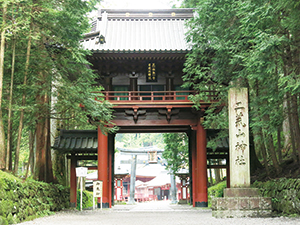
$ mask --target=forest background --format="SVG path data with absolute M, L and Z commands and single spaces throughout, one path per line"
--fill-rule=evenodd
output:
M 206 116 L 204 124 L 205 128 L 218 129 L 228 129 L 227 95 L 229 87 L 242 86 L 248 87 L 249 92 L 251 133 L 254 138 L 255 152 L 268 175 L 281 175 L 288 162 L 294 169 L 284 176 L 293 176 L 299 168 L 300 154 L 299 99 L 299 62 L 300 2 L 293 0 L 276 0 L 272 1 L 254 0 L 184 0 L 181 7 L 195 8 L 195 17 L 186 25 L 191 28 L 186 37 L 192 47 L 185 64 L 184 85 L 200 92 L 209 89 L 218 91 L 223 110 L 215 115 L 214 105 Z M 102 88 L 93 86 L 95 75 L 87 66 L 86 55 L 90 53 L 80 48 L 80 38 L 90 29 L 89 18 L 85 15 L 94 9 L 97 1 L 67 0 L 63 1 L 57 0 L 2 0 L 0 58 L 0 168 L 20 175 L 20 160 L 30 166 L 33 177 L 38 180 L 50 182 L 59 178 L 58 167 L 62 158 L 58 153 L 51 157 L 50 140 L 50 119 L 55 119 L 57 127 L 67 129 L 96 127 L 88 124 L 86 116 L 91 115 L 104 122 L 99 124 L 102 128 L 111 120 L 111 110 L 108 102 L 101 103 L 95 102 L 91 92 Z M 171 146 L 172 141 L 179 137 L 175 134 L 167 134 L 165 138 L 165 147 L 173 153 L 175 149 L 185 151 L 181 146 Z M 191 97 L 197 107 L 200 98 L 206 98 L 200 94 Z M 84 104 L 86 111 L 81 110 L 78 104 Z M 182 146 L 187 144 L 178 140 L 178 144 Z M 173 160 L 177 154 L 167 156 Z M 183 160 L 179 158 L 169 165 Z M 27 177 L 28 171 L 21 175 Z M 224 137 L 229 134 L 223 132 Z

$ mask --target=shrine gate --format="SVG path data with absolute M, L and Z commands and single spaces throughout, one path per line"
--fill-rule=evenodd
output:
M 216 100 L 216 93 L 210 90 L 205 93 L 209 101 L 200 100 L 201 106 L 199 110 L 195 109 L 188 96 L 193 95 L 194 91 L 181 87 L 185 58 L 190 48 L 185 40 L 185 24 L 187 20 L 193 17 L 193 9 L 141 10 L 123 10 L 101 9 L 97 18 L 93 23 L 92 31 L 86 34 L 82 44 L 85 49 L 91 50 L 93 54 L 87 58 L 98 75 L 98 83 L 106 89 L 96 99 L 100 101 L 107 100 L 113 104 L 114 116 L 113 123 L 119 127 L 119 133 L 156 133 L 186 132 L 189 138 L 189 148 L 191 201 L 194 207 L 207 207 L 207 168 L 228 168 L 228 165 L 207 165 L 207 159 L 228 159 L 228 143 L 223 144 L 216 152 L 206 148 L 207 139 L 213 137 L 217 131 L 203 129 L 202 124 L 206 109 Z M 53 147 L 57 149 L 67 149 L 68 156 L 71 160 L 71 206 L 76 205 L 76 176 L 75 172 L 76 162 L 83 159 L 98 159 L 97 167 L 98 171 L 98 180 L 103 180 L 103 207 L 111 207 L 113 203 L 114 177 L 114 134 L 105 134 L 99 129 L 95 131 L 63 131 Z M 229 180 L 229 173 L 227 169 L 227 180 Z

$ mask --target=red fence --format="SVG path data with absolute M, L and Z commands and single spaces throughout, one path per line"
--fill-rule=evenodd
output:
M 103 101 L 103 100 L 107 100 L 113 103 L 116 102 L 120 102 L 118 103 L 131 101 L 140 102 L 191 102 L 189 99 L 189 95 L 193 95 L 197 92 L 193 91 L 104 91 L 102 92 L 92 92 L 95 93 L 100 93 L 104 95 L 100 95 L 96 97 L 96 100 Z M 204 92 L 206 97 L 210 100 L 216 100 L 217 94 L 217 92 L 213 91 L 208 91 Z

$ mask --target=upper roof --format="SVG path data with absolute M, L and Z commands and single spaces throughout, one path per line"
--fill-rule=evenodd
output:
M 147 9 L 138 10 L 134 9 L 101 9 L 98 14 L 98 18 L 93 22 L 92 32 L 85 35 L 85 37 L 82 41 L 83 47 L 94 52 L 105 53 L 125 52 L 136 53 L 140 52 L 144 53 L 153 52 L 186 53 L 189 48 L 185 38 L 186 29 L 185 22 L 189 19 L 193 17 L 193 9 L 155 9 L 151 10 Z M 105 37 L 105 44 L 99 41 L 100 36 Z

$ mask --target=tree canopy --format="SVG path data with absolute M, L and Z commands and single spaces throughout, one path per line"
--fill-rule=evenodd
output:
M 111 119 L 111 111 L 109 103 L 95 101 L 95 96 L 90 92 L 103 89 L 95 85 L 95 75 L 89 67 L 89 63 L 86 56 L 91 53 L 82 48 L 80 42 L 84 34 L 90 31 L 90 20 L 86 14 L 95 9 L 96 0 L 87 1 L 83 0 L 6 0 L 1 2 L 1 12 L 0 18 L 1 28 L 0 73 L 1 87 L 4 91 L 0 93 L 1 104 L 0 129 L 0 169 L 12 170 L 14 165 L 14 172 L 18 173 L 18 167 L 20 146 L 30 142 L 28 137 L 30 132 L 34 133 L 36 137 L 31 138 L 36 140 L 36 153 L 34 158 L 36 162 L 35 173 L 38 180 L 51 181 L 50 119 L 56 120 L 56 127 L 70 129 L 92 126 L 87 123 L 87 116 L 98 119 L 99 123 L 93 124 L 93 128 L 98 125 L 104 130 Z M 46 172 L 45 164 L 50 171 Z
M 192 45 L 192 49 L 187 58 L 184 71 L 185 85 L 199 91 L 199 95 L 192 98 L 197 103 L 202 90 L 212 89 L 220 92 L 220 102 L 227 105 L 227 92 L 230 87 L 245 86 L 249 91 L 250 113 L 250 127 L 255 139 L 255 144 L 258 155 L 263 159 L 266 167 L 271 164 L 276 168 L 276 172 L 280 173 L 281 169 L 280 164 L 283 153 L 287 153 L 295 161 L 299 161 L 300 154 L 299 123 L 299 65 L 299 26 L 300 6 L 299 1 L 289 0 L 276 0 L 272 1 L 258 0 L 218 0 L 200 0 L 196 1 L 187 0 L 183 2 L 183 6 L 195 7 L 195 17 L 187 24 L 190 28 L 187 37 L 188 42 Z M 212 128 L 227 128 L 227 108 L 223 107 L 223 112 L 217 115 L 213 113 L 213 109 L 206 116 L 205 126 Z

